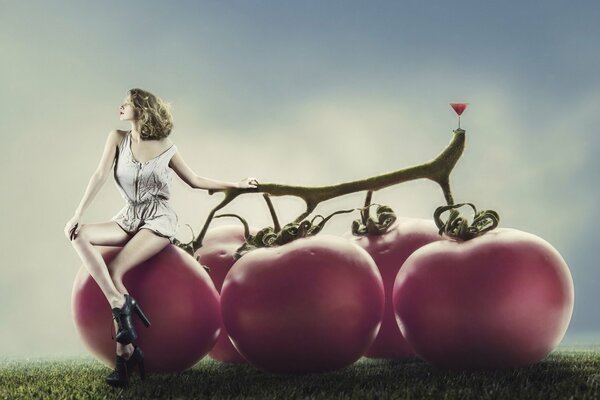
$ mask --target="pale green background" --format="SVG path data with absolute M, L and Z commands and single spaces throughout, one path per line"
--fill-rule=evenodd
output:
M 423 162 L 435 156 L 449 141 L 458 121 L 448 102 L 470 101 L 461 124 L 467 132 L 467 148 L 451 179 L 456 202 L 471 201 L 501 213 L 501 225 L 536 233 L 557 248 L 570 266 L 576 286 L 576 308 L 564 343 L 596 343 L 600 324 L 597 309 L 600 278 L 597 262 L 598 183 L 599 69 L 600 7 L 597 2 L 519 2 L 443 1 L 435 2 L 307 1 L 115 2 L 2 1 L 0 17 L 0 133 L 3 146 L 0 161 L 1 207 L 0 356 L 87 354 L 72 323 L 70 303 L 73 279 L 81 263 L 62 230 L 73 213 L 98 162 L 109 130 L 129 128 L 118 120 L 118 108 L 129 87 L 148 89 L 174 105 L 175 128 L 171 138 L 188 164 L 201 176 L 233 182 L 253 175 L 263 182 L 321 185 L 363 178 Z M 400 216 L 429 217 L 444 200 L 440 189 L 429 181 L 415 181 L 376 192 L 372 201 L 391 205 Z M 177 237 L 186 241 L 191 237 L 186 222 L 198 233 L 209 211 L 223 195 L 189 188 L 176 177 L 171 200 L 183 225 Z M 84 215 L 83 223 L 107 221 L 123 206 L 111 176 Z M 256 227 L 272 223 L 261 195 L 244 195 L 225 210 L 242 214 Z M 273 198 L 282 223 L 302 212 L 303 202 L 295 197 Z M 318 213 L 361 206 L 365 193 L 356 193 L 319 205 Z M 324 232 L 343 233 L 358 215 L 341 214 L 328 224 Z M 236 220 L 215 220 L 215 225 L 234 224 Z

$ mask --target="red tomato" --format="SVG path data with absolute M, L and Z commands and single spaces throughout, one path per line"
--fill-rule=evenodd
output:
M 195 252 L 194 257 L 198 259 L 202 265 L 207 265 L 210 269 L 209 274 L 218 292 L 220 292 L 225 277 L 234 263 L 234 253 L 245 241 L 243 225 L 227 225 L 209 229 L 203 239 L 203 245 Z M 223 362 L 242 363 L 246 362 L 245 358 L 235 349 L 231 342 L 224 324 L 221 321 L 221 329 L 218 340 L 215 345 L 208 354 L 212 358 Z M 249 233 L 253 235 L 257 233 L 257 229 L 249 228 Z
M 124 275 L 123 282 L 129 292 L 139 303 L 150 320 L 150 327 L 145 327 L 137 316 L 131 317 L 139 337 L 134 343 L 140 345 L 145 355 L 145 367 L 148 372 L 166 373 L 183 371 L 193 366 L 205 356 L 214 345 L 218 336 L 221 323 L 219 295 L 207 273 L 190 254 L 174 245 L 167 245 L 164 249 L 152 257 L 128 270 Z M 115 334 L 111 307 L 98 285 L 88 272 L 85 266 L 81 266 L 75 278 L 72 293 L 72 311 L 74 323 L 78 333 L 88 350 L 97 358 L 111 369 L 115 367 L 116 342 L 110 336 Z M 122 250 L 121 246 L 98 246 L 100 254 L 107 264 Z
M 235 347 L 252 364 L 261 369 L 274 372 L 319 372 L 332 370 L 347 366 L 356 361 L 372 343 L 381 324 L 384 302 L 383 283 L 374 261 L 365 250 L 345 239 L 321 233 L 317 235 L 298 239 L 278 247 L 255 249 L 242 256 L 233 266 L 225 278 L 221 292 L 221 306 L 223 321 Z
M 366 250 L 374 260 L 382 276 L 385 293 L 385 306 L 382 324 L 375 340 L 364 356 L 375 358 L 404 358 L 414 356 L 414 352 L 403 336 L 396 322 L 392 299 L 392 293 L 395 280 L 399 270 L 406 259 L 417 249 L 428 243 L 442 239 L 433 220 L 410 218 L 398 218 L 383 235 L 354 236 L 351 231 L 346 232 L 343 236 Z
M 573 281 L 567 265 L 557 250 L 544 240 L 530 233 L 508 228 L 498 228 L 468 241 L 442 240 L 421 247 L 408 258 L 398 274 L 393 290 L 393 301 L 399 326 L 406 339 L 419 356 L 433 364 L 444 367 L 472 368 L 517 367 L 537 362 L 550 353 L 561 341 L 569 324 L 573 309 L 574 295 Z

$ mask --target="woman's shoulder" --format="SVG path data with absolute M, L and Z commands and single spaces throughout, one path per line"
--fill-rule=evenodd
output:
M 118 137 L 123 138 L 126 136 L 129 131 L 127 130 L 122 130 L 116 129 L 112 131 L 118 136 Z
M 116 129 L 111 131 L 109 135 L 112 139 L 112 143 L 116 144 L 118 148 L 121 143 L 122 143 L 126 136 L 128 132 L 128 131 Z
M 174 145 L 173 141 L 169 138 L 167 137 L 161 138 L 159 142 L 163 144 L 166 148 L 170 148 L 170 147 L 174 146 Z

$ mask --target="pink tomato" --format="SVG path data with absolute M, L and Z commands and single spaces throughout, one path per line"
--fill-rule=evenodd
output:
M 243 255 L 233 266 L 225 278 L 221 292 L 221 305 L 223 321 L 235 347 L 252 364 L 261 369 L 274 372 L 319 372 L 332 370 L 347 366 L 356 361 L 372 343 L 381 324 L 384 302 L 383 283 L 374 261 L 365 250 L 345 239 L 333 235 L 320 234 L 298 239 L 280 246 L 255 249 Z
M 217 290 L 220 293 L 225 277 L 235 261 L 234 256 L 235 252 L 245 241 L 243 225 L 229 225 L 212 228 L 207 231 L 203 239 L 203 245 L 195 253 L 195 257 L 199 260 L 201 264 L 210 268 L 209 274 Z M 224 362 L 239 363 L 246 363 L 245 359 L 235 348 L 231 342 L 226 329 L 221 320 L 221 328 L 218 340 L 213 348 L 208 353 L 211 358 Z M 257 229 L 250 228 L 249 233 L 253 235 L 256 234 Z
M 363 248 L 370 254 L 378 268 L 382 277 L 385 291 L 385 306 L 382 324 L 375 340 L 363 356 L 375 358 L 404 358 L 414 356 L 414 352 L 403 336 L 396 322 L 392 299 L 392 291 L 397 274 L 405 260 L 417 249 L 424 245 L 440 239 L 441 237 L 433 220 L 410 218 L 398 218 L 383 235 L 353 236 L 352 232 L 346 232 L 343 236 Z
M 134 267 L 125 273 L 123 281 L 129 292 L 139 303 L 150 320 L 151 325 L 146 328 L 135 314 L 132 318 L 138 337 L 135 343 L 141 347 L 145 357 L 145 367 L 148 372 L 179 372 L 191 367 L 206 355 L 216 342 L 221 324 L 219 295 L 206 271 L 191 255 L 174 245 L 168 245 L 159 253 Z M 110 305 L 97 284 L 85 267 L 81 266 L 76 276 L 72 293 L 72 310 L 75 326 L 85 345 L 92 354 L 110 368 L 115 366 L 116 343 L 111 337 L 115 333 Z M 122 247 L 98 246 L 101 255 L 107 264 L 120 251 Z
M 446 238 L 421 247 L 406 260 L 397 277 L 393 291 L 393 301 L 398 324 L 404 336 L 419 356 L 431 363 L 442 367 L 473 368 L 517 367 L 537 362 L 550 353 L 560 342 L 566 331 L 573 311 L 574 289 L 569 268 L 557 250 L 544 240 L 530 233 L 508 228 L 497 228 L 465 242 Z

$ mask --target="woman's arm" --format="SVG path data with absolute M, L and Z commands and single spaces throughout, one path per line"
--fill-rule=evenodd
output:
M 101 159 L 95 171 L 91 177 L 82 199 L 74 214 L 82 215 L 83 211 L 87 208 L 108 177 L 111 168 L 115 158 L 117 145 L 121 138 L 121 136 L 118 131 L 114 130 L 109 132 Z
M 178 149 L 170 160 L 170 166 L 184 182 L 194 189 L 218 189 L 237 188 L 238 184 L 233 182 L 219 181 L 210 179 L 196 175 L 194 171 L 189 167 L 180 154 Z

